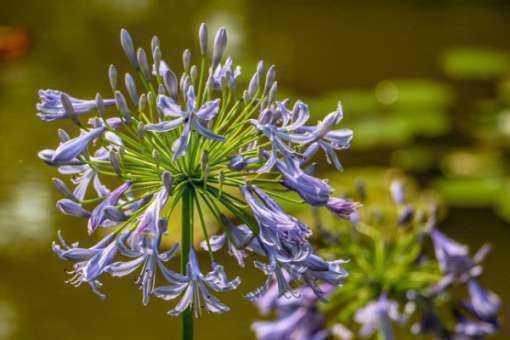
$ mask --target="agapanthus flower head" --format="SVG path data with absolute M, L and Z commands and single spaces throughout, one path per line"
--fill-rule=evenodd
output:
M 61 258 L 75 262 L 72 283 L 88 282 L 96 292 L 100 276 L 106 273 L 119 278 L 139 271 L 136 282 L 141 289 L 144 305 L 154 295 L 168 300 L 180 297 L 179 303 L 168 314 L 175 315 L 194 309 L 197 316 L 202 304 L 211 312 L 224 312 L 229 309 L 210 294 L 209 290 L 224 292 L 239 287 L 240 278 L 228 281 L 216 253 L 224 244 L 242 266 L 250 255 L 255 257 L 255 266 L 267 275 L 266 283 L 246 297 L 257 298 L 276 281 L 279 295 L 294 295 L 296 283 L 303 283 L 319 297 L 323 296 L 321 283 L 337 286 L 342 284 L 346 274 L 342 260 L 325 260 L 317 254 L 308 240 L 313 232 L 307 225 L 283 209 L 279 200 L 325 208 L 346 219 L 359 207 L 356 203 L 331 196 L 333 190 L 325 180 L 313 177 L 308 167 L 312 157 L 322 148 L 328 160 L 340 168 L 337 152 L 350 146 L 352 130 L 336 128 L 343 116 L 341 105 L 319 122 L 311 125 L 309 107 L 298 99 L 291 108 L 291 100 L 277 100 L 276 71 L 273 65 L 266 70 L 260 61 L 245 91 L 237 83 L 241 68 L 230 58 L 224 59 L 228 32 L 221 27 L 215 35 L 212 55 L 208 54 L 206 25 L 202 24 L 199 30 L 200 51 L 195 56 L 189 49 L 183 52 L 182 67 L 166 62 L 157 36 L 152 39 L 148 54 L 143 47 L 138 48 L 127 30 L 122 29 L 120 34 L 121 46 L 133 70 L 121 76 L 114 65 L 109 65 L 108 74 L 111 91 L 108 95 L 97 94 L 93 100 L 80 100 L 56 90 L 39 91 L 41 102 L 37 106 L 42 120 L 70 119 L 78 129 L 74 132 L 59 131 L 59 146 L 41 151 L 38 156 L 49 165 L 56 166 L 61 174 L 71 176 L 70 184 L 57 178 L 54 185 L 64 197 L 56 205 L 62 213 L 87 219 L 87 232 L 94 237 L 100 229 L 108 234 L 101 242 L 89 248 L 80 248 L 76 245 L 54 245 L 54 250 Z M 192 239 L 202 234 L 202 246 L 209 254 L 211 271 L 204 275 L 194 249 Z M 214 217 L 224 232 L 210 238 L 206 217 Z M 169 246 L 161 240 L 166 232 L 171 234 L 181 229 L 181 243 Z M 181 255 L 181 272 L 169 270 L 168 263 L 179 250 Z M 174 209 L 181 207 L 181 228 L 174 228 Z M 159 277 L 169 283 L 158 287 Z

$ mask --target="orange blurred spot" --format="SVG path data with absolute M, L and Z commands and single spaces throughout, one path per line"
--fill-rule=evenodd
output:
M 30 44 L 30 39 L 25 29 L 17 27 L 0 27 L 0 60 L 4 61 L 16 59 L 26 54 Z

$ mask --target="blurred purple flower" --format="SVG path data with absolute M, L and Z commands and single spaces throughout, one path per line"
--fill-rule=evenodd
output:
M 379 331 L 384 340 L 389 340 L 393 339 L 393 334 L 391 324 L 391 320 L 401 323 L 404 320 L 398 311 L 398 303 L 392 300 L 389 300 L 386 295 L 381 295 L 377 301 L 374 301 L 368 304 L 363 308 L 358 310 L 354 316 L 354 320 L 362 325 L 359 334 L 363 337 L 370 337 L 375 331 Z

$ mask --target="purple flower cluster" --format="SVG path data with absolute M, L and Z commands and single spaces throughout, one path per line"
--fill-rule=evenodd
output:
M 237 91 L 240 68 L 229 58 L 222 62 L 227 40 L 226 29 L 220 28 L 216 33 L 211 57 L 208 56 L 207 29 L 204 23 L 199 30 L 200 62 L 193 66 L 191 51 L 184 50 L 182 74 L 178 77 L 169 64 L 163 60 L 158 37 L 151 40 L 151 65 L 143 48 L 136 49 L 130 34 L 123 28 L 120 35 L 121 45 L 135 73 L 124 73 L 123 90 L 118 82 L 117 68 L 112 65 L 107 69 L 113 98 L 105 100 L 99 92 L 93 100 L 77 99 L 61 91 L 39 90 L 38 116 L 45 122 L 69 119 L 79 130 L 74 137 L 59 129 L 59 145 L 54 149 L 43 149 L 38 155 L 47 165 L 55 166 L 61 174 L 71 176 L 72 189 L 62 179 L 54 179 L 54 184 L 63 197 L 57 203 L 57 209 L 65 214 L 85 219 L 89 236 L 96 236 L 100 231 L 107 233 L 101 241 L 89 248 L 82 248 L 76 243 L 69 245 L 59 234 L 60 244 L 55 243 L 52 248 L 60 258 L 74 263 L 70 283 L 77 285 L 86 283 L 99 295 L 102 274 L 122 277 L 138 272 L 136 283 L 142 291 L 142 302 L 147 305 L 152 295 L 167 300 L 179 299 L 169 315 L 189 314 L 192 309 L 198 317 L 201 307 L 218 314 L 229 309 L 209 292 L 224 292 L 236 289 L 240 283 L 239 277 L 230 282 L 214 254 L 225 245 L 242 267 L 250 253 L 257 257 L 253 264 L 268 277 L 262 286 L 246 296 L 256 300 L 276 282 L 279 295 L 292 296 L 297 282 L 303 283 L 319 298 L 323 297 L 323 284 L 333 287 L 341 285 L 346 275 L 342 260 L 329 261 L 318 255 L 309 242 L 312 231 L 306 224 L 287 213 L 273 197 L 328 209 L 341 218 L 348 219 L 360 207 L 356 202 L 333 196 L 333 190 L 327 181 L 313 176 L 313 164 L 308 165 L 319 149 L 323 150 L 329 163 L 341 168 L 337 152 L 351 146 L 352 130 L 336 128 L 343 116 L 341 106 L 316 124 L 309 124 L 310 113 L 307 105 L 299 100 L 288 110 L 289 100 L 276 101 L 277 85 L 274 65 L 265 72 L 263 61 L 259 62 L 246 90 Z M 203 275 L 193 244 L 196 215 L 202 224 L 203 248 L 209 253 L 211 270 Z M 164 234 L 169 230 L 173 212 L 178 205 L 182 214 L 181 243 L 165 249 Z M 204 216 L 206 212 L 224 226 L 224 233 L 210 238 Z M 181 273 L 173 272 L 167 264 L 179 251 L 181 256 Z M 224 188 L 240 190 L 239 196 Z M 233 224 L 233 219 L 243 222 L 239 227 Z

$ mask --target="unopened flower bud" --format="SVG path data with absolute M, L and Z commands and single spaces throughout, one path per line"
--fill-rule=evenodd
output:
M 154 54 L 154 52 L 156 48 L 160 48 L 160 41 L 158 37 L 157 36 L 153 36 L 153 38 L 151 40 L 151 50 Z
M 133 42 L 133 41 L 130 35 L 127 30 L 123 28 L 120 35 L 122 49 L 123 49 L 131 64 L 134 68 L 138 68 L 139 67 Z
M 139 100 L 137 91 L 136 84 L 131 74 L 127 73 L 125 75 L 125 85 L 130 98 L 134 105 L 137 105 Z
M 170 70 L 169 70 L 164 74 L 163 78 L 163 82 L 167 92 L 169 96 L 175 100 L 177 100 L 178 94 L 178 81 L 176 76 L 175 73 Z
M 137 57 L 138 63 L 142 72 L 144 76 L 147 81 L 150 77 L 150 70 L 147 58 L 147 54 L 143 48 L 139 48 L 137 52 Z
M 80 122 L 72 104 L 71 100 L 67 94 L 63 93 L 62 92 L 60 97 L 64 110 L 66 114 L 76 125 L 81 127 L 82 125 Z
M 207 27 L 205 23 L 203 23 L 200 25 L 199 32 L 199 38 L 201 55 L 204 56 L 207 54 L 207 42 L 208 34 Z
M 190 76 L 193 83 L 195 83 L 196 80 L 198 76 L 198 72 L 197 67 L 196 65 L 192 65 L 190 69 Z
M 159 74 L 161 59 L 162 58 L 160 49 L 157 45 L 153 51 L 153 59 L 156 72 L 156 76 L 157 75 Z
M 140 112 L 144 112 L 146 108 L 147 104 L 147 97 L 145 93 L 139 97 L 138 106 L 138 111 Z
M 112 206 L 106 206 L 104 210 L 106 217 L 112 221 L 117 222 L 122 222 L 126 220 L 127 220 L 127 216 L 125 215 L 123 211 L 116 207 Z
M 191 63 L 191 54 L 190 50 L 186 49 L 183 53 L 183 64 L 184 70 L 188 71 L 190 67 Z
M 264 88 L 264 94 L 266 94 L 267 95 L 271 88 L 275 79 L 276 74 L 275 67 L 274 65 L 271 65 L 268 70 L 266 76 Z
M 257 73 L 259 80 L 263 78 L 264 74 L 264 61 L 262 60 L 260 60 L 257 65 L 256 73 Z
M 118 154 L 115 150 L 110 150 L 109 155 L 109 159 L 113 169 L 118 176 L 121 177 L 122 175 L 120 160 L 120 158 Z
M 249 100 L 253 99 L 259 87 L 260 82 L 259 80 L 258 73 L 256 72 L 250 81 L 248 88 L 248 98 Z
M 158 150 L 154 149 L 152 152 L 152 158 L 156 163 L 159 167 L 159 164 L 161 159 L 160 154 Z
M 61 179 L 57 178 L 53 178 L 52 181 L 57 190 L 65 197 L 74 201 L 78 202 L 78 200 L 75 195 L 71 192 L 67 186 Z
M 142 140 L 144 139 L 145 135 L 145 124 L 144 126 L 143 122 L 139 122 L 137 127 L 137 131 L 138 137 Z
M 212 64 L 212 68 L 214 71 L 219 64 L 223 56 L 227 41 L 227 36 L 226 29 L 222 27 L 217 31 L 217 32 L 215 37 L 213 51 Z
M 114 65 L 112 63 L 109 67 L 108 72 L 109 81 L 112 89 L 114 92 L 117 88 L 117 84 L 118 74 L 116 69 Z
M 270 103 L 275 100 L 276 94 L 278 87 L 278 83 L 275 81 L 271 87 L 271 88 L 268 95 L 268 102 Z
M 103 118 L 105 117 L 105 111 L 104 102 L 100 93 L 97 93 L 95 99 L 96 104 L 99 115 Z
M 70 137 L 68 133 L 64 130 L 62 129 L 58 129 L 58 133 L 59 139 L 61 143 L 64 143 L 70 139 Z
M 123 116 L 126 123 L 129 124 L 131 121 L 131 112 L 128 106 L 125 98 L 123 94 L 119 91 L 115 91 L 115 96 L 114 94 L 117 109 L 120 111 Z
M 168 195 L 172 195 L 173 191 L 174 183 L 174 177 L 168 171 L 164 171 L 162 175 L 162 181 L 166 191 L 167 191 Z

